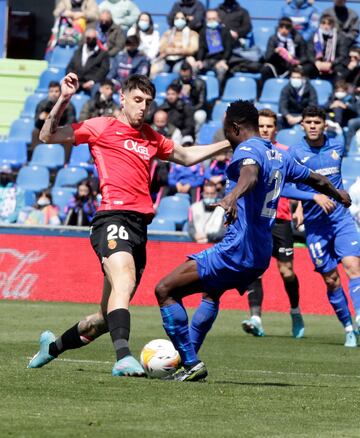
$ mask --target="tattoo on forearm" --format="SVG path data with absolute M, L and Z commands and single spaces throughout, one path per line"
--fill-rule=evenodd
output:
M 48 117 L 50 121 L 50 125 L 49 129 L 51 134 L 55 133 L 59 125 L 60 120 L 68 104 L 68 101 L 63 101 L 59 106 L 53 115 L 51 111 Z

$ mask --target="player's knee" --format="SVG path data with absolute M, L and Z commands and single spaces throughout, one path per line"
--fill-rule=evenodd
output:
M 160 282 L 156 285 L 155 290 L 155 295 L 160 306 L 164 304 L 169 295 L 170 290 L 165 281 L 164 280 L 160 280 Z
M 323 277 L 328 290 L 331 291 L 338 289 L 341 285 L 339 273 L 335 272 L 328 275 L 324 275 Z
M 351 257 L 350 260 L 343 260 L 343 266 L 346 273 L 349 278 L 356 278 L 360 276 L 360 258 L 358 257 Z
M 295 278 L 295 275 L 293 270 L 291 266 L 288 266 L 284 265 L 279 267 L 279 271 L 284 281 L 290 281 Z

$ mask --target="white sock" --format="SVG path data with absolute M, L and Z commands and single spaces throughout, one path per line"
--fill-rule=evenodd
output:
M 345 333 L 348 333 L 353 331 L 353 326 L 351 325 L 349 325 L 345 327 Z
M 259 323 L 260 325 L 261 323 L 261 317 L 256 315 L 252 315 L 254 316 L 251 316 L 251 319 Z

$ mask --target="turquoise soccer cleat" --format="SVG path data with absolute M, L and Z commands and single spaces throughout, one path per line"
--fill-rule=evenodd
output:
M 121 359 L 116 362 L 112 370 L 112 376 L 120 376 L 141 377 L 146 376 L 146 374 L 140 363 L 132 356 L 128 355 Z
M 305 332 L 304 323 L 301 313 L 295 313 L 297 314 L 291 314 L 292 324 L 292 331 L 293 337 L 299 339 L 304 337 L 304 330 Z
M 345 338 L 345 342 L 343 346 L 352 348 L 357 347 L 357 339 L 356 335 L 354 331 L 350 331 L 352 332 L 346 332 Z
M 41 334 L 39 339 L 40 349 L 34 356 L 30 361 L 27 368 L 40 368 L 56 358 L 49 354 L 49 345 L 56 339 L 54 334 L 50 331 L 46 331 Z
M 242 327 L 245 332 L 257 337 L 261 337 L 265 336 L 265 334 L 262 325 L 260 321 L 258 321 L 258 318 L 251 317 L 249 320 L 244 320 L 242 323 Z

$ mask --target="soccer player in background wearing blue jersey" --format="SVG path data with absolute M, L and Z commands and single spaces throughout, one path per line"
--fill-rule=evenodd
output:
M 349 291 L 356 314 L 356 324 L 360 326 L 360 239 L 353 220 L 349 212 L 340 204 L 328 215 L 324 214 L 321 208 L 311 201 L 305 201 L 303 205 L 305 230 L 308 248 L 316 271 L 322 275 L 327 288 L 328 299 L 338 318 L 345 328 L 345 347 L 357 347 L 357 342 L 348 305 L 346 296 L 342 287 L 337 266 L 341 261 L 349 280 Z M 341 170 L 341 164 L 345 150 L 345 146 L 335 138 L 331 139 L 324 133 L 326 128 L 326 115 L 324 110 L 318 107 L 309 107 L 304 110 L 302 124 L 305 131 L 305 135 L 302 141 L 290 149 L 290 154 L 299 162 L 318 174 L 327 176 L 334 186 L 338 189 L 343 189 Z M 313 189 L 301 183 L 297 183 L 298 189 L 313 192 Z
M 181 381 L 195 381 L 203 379 L 207 376 L 207 370 L 204 363 L 198 357 L 189 333 L 187 313 L 182 303 L 182 297 L 199 292 L 206 292 L 208 300 L 204 303 L 210 307 L 202 311 L 211 313 L 216 318 L 219 299 L 226 290 L 236 288 L 243 294 L 252 282 L 268 268 L 272 252 L 272 241 L 271 228 L 275 218 L 279 195 L 285 182 L 303 182 L 311 185 L 315 190 L 328 195 L 348 207 L 351 203 L 350 198 L 344 190 L 336 190 L 326 177 L 314 173 L 291 158 L 288 153 L 272 149 L 271 142 L 260 137 L 258 123 L 258 113 L 254 105 L 247 101 L 238 100 L 227 108 L 224 124 L 224 132 L 234 151 L 233 157 L 227 171 L 228 183 L 227 194 L 219 204 L 226 210 L 228 228 L 224 239 L 212 247 L 197 254 L 190 256 L 188 260 L 159 282 L 155 291 L 160 308 L 164 329 L 181 356 L 183 367 L 173 374 L 170 379 Z M 197 335 L 205 337 L 213 321 L 207 317 L 206 325 Z

